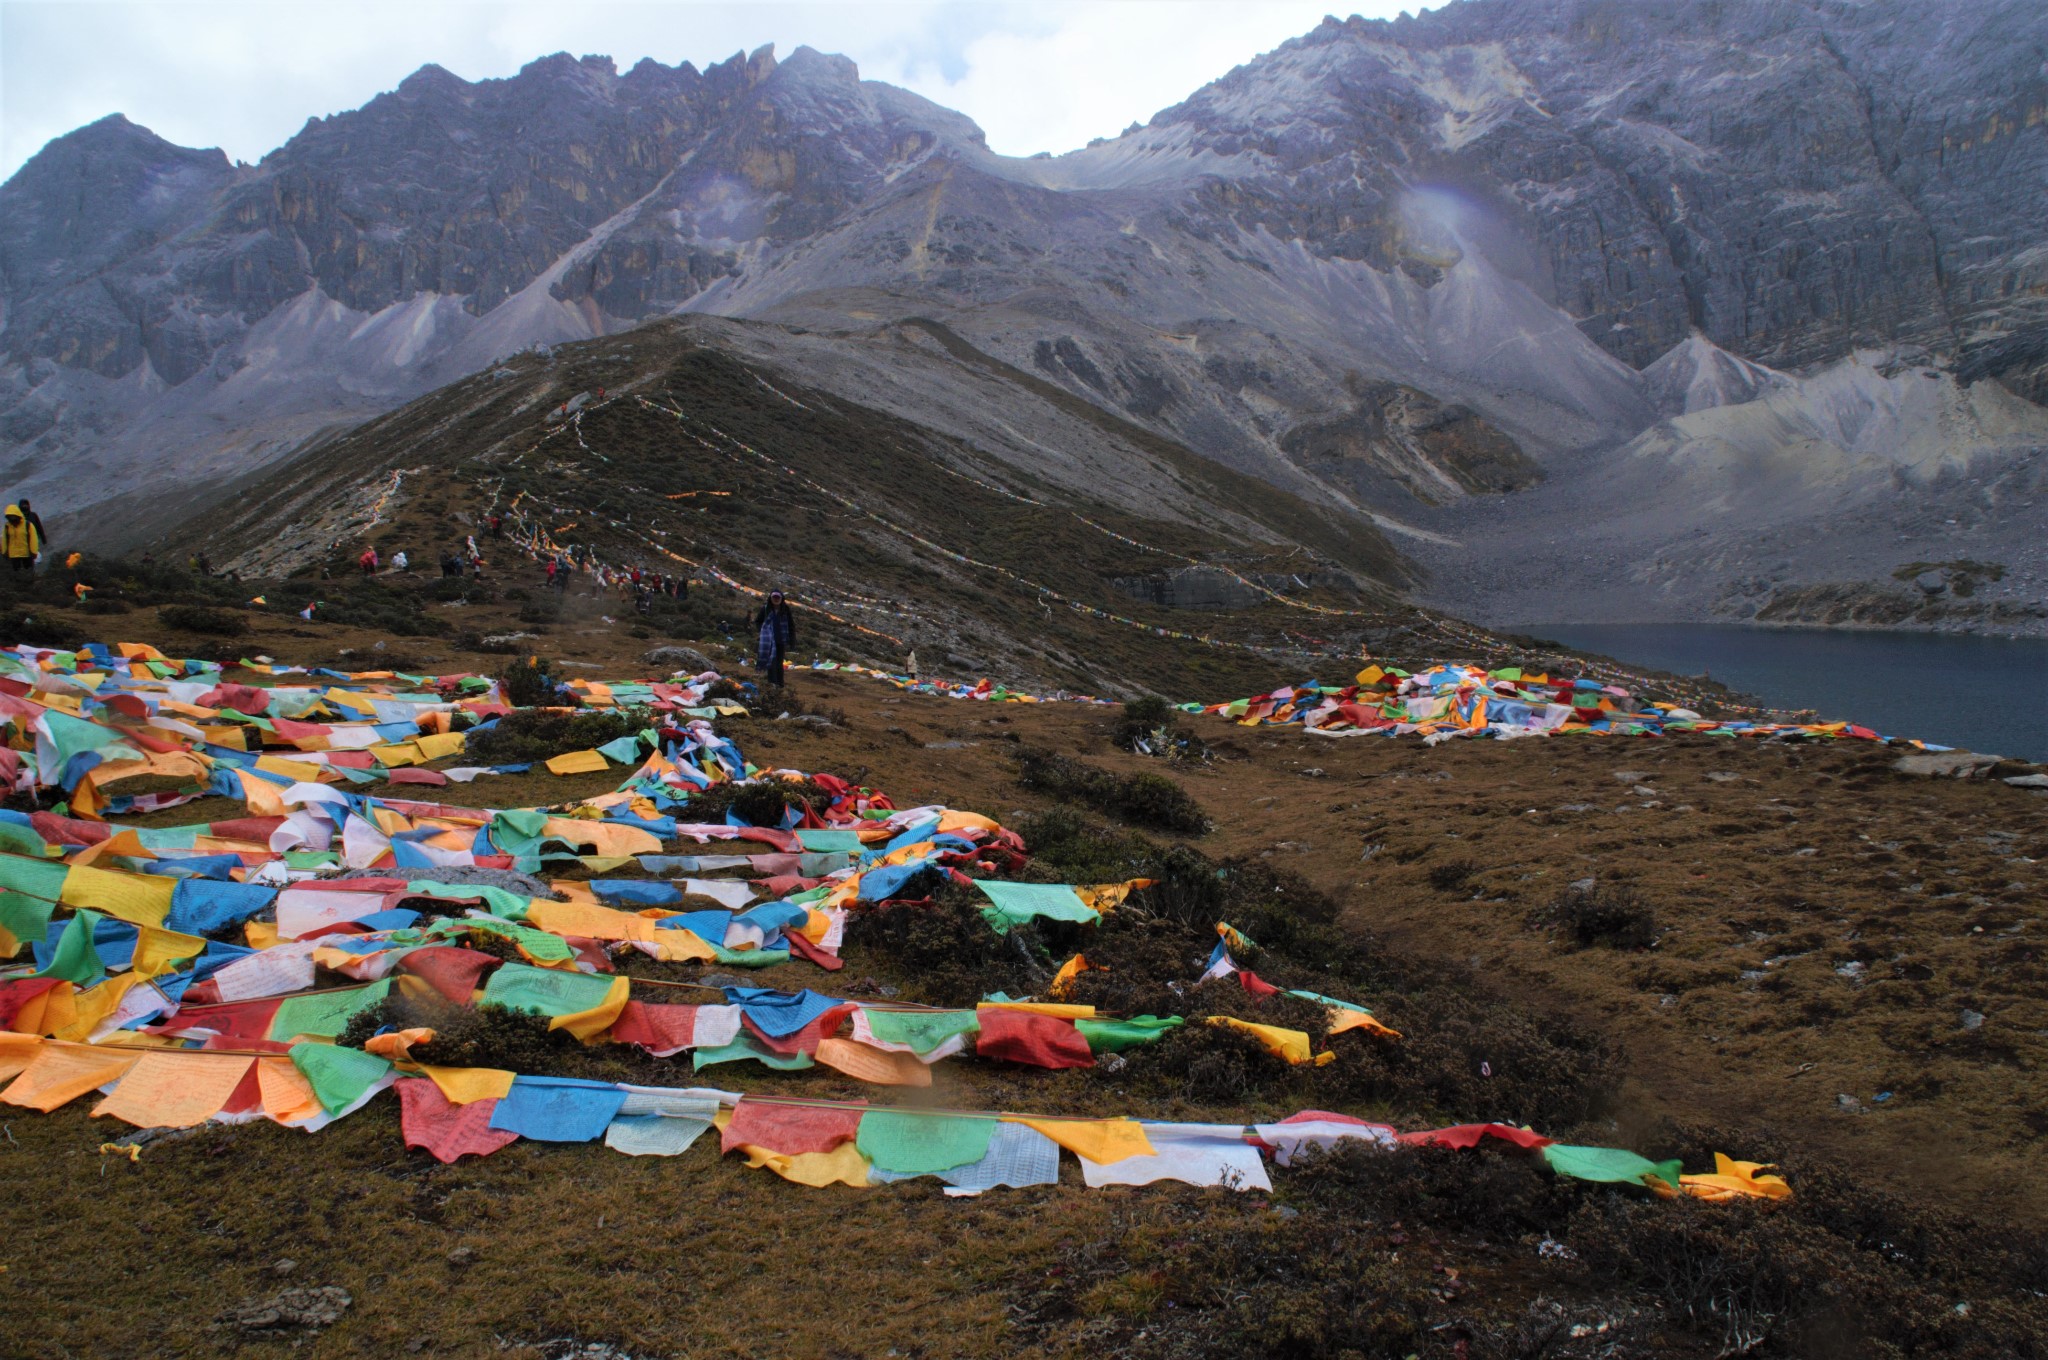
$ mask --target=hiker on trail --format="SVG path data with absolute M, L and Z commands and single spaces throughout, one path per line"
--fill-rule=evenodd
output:
M 476 539 L 474 535 L 466 535 L 465 540 L 466 555 L 469 560 L 473 561 L 481 555 Z
M 452 551 L 444 549 L 441 559 L 441 574 L 443 578 L 459 577 L 461 573 L 461 565 L 458 559 Z
M 18 502 L 24 518 L 34 532 L 40 553 L 42 546 L 46 545 L 48 536 L 42 521 L 33 508 L 29 499 L 25 497 Z
M 501 515 L 494 514 L 489 517 L 488 523 L 491 536 L 496 537 L 502 537 L 503 519 Z
M 768 683 L 780 687 L 783 683 L 783 669 L 788 654 L 796 644 L 793 616 L 782 592 L 778 590 L 770 593 L 767 604 L 752 617 L 751 623 L 757 630 L 758 647 L 757 658 L 760 669 L 766 672 Z
M 365 550 L 358 559 L 358 564 L 365 577 L 373 576 L 377 571 L 379 564 L 378 555 L 374 546 Z
M 11 503 L 5 507 L 4 531 L 0 531 L 0 544 L 8 560 L 10 570 L 32 572 L 41 547 L 41 540 L 35 528 L 25 517 L 19 505 Z
M 405 551 L 401 550 L 393 555 L 391 566 L 394 571 L 405 572 L 409 570 L 409 560 Z
M 554 589 L 560 574 L 560 566 L 558 561 L 551 556 L 547 561 L 545 570 L 546 582 L 550 589 Z
M 194 559 L 195 569 L 201 576 L 211 577 L 213 573 L 209 557 L 204 551 L 197 553 Z

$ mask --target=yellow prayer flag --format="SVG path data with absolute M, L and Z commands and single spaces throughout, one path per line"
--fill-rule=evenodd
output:
M 1078 1156 L 1098 1164 L 1119 1161 L 1132 1156 L 1154 1155 L 1155 1151 L 1141 1124 L 1129 1118 L 1094 1119 L 1069 1119 L 1035 1118 L 1011 1115 L 1003 1117 L 1005 1122 L 1018 1123 L 1034 1129 Z
M 128 873 L 74 865 L 68 871 L 59 893 L 59 902 L 74 908 L 88 908 L 136 925 L 160 928 L 169 910 L 176 880 L 167 877 Z
M 466 1104 L 483 1099 L 502 1099 L 510 1092 L 515 1076 L 512 1071 L 486 1068 L 459 1068 L 422 1065 L 421 1071 L 434 1082 L 448 1101 L 454 1104 Z
M 608 768 L 608 762 L 601 753 L 592 749 L 556 755 L 545 763 L 550 773 L 560 776 L 587 773 L 602 772 Z
M 625 975 L 614 976 L 603 1002 L 584 1011 L 555 1017 L 550 1022 L 549 1029 L 564 1029 L 587 1045 L 602 1041 L 630 997 L 630 981 Z
M 1310 1038 L 1305 1032 L 1253 1023 L 1227 1016 L 1210 1016 L 1207 1023 L 1238 1029 L 1252 1035 L 1274 1056 L 1296 1065 L 1319 1061 L 1312 1052 Z
M 196 957 L 206 949 L 208 941 L 201 937 L 149 927 L 138 927 L 139 936 L 130 966 L 135 973 L 144 978 L 153 978 L 178 962 Z
M 1067 1019 L 1095 1018 L 1096 1008 L 1091 1005 L 1055 1003 L 1006 1002 L 982 1002 L 976 1009 L 991 1010 L 997 1009 L 1032 1013 Z
M 749 1167 L 770 1169 L 787 1180 L 814 1187 L 821 1187 L 837 1183 L 862 1188 L 869 1187 L 869 1162 L 859 1151 L 855 1143 L 850 1141 L 841 1144 L 830 1152 L 789 1155 L 770 1151 L 751 1144 L 742 1144 L 737 1147 L 746 1157 Z
M 435 760 L 458 754 L 465 749 L 466 737 L 460 733 L 428 733 L 414 739 L 413 743 L 425 760 Z

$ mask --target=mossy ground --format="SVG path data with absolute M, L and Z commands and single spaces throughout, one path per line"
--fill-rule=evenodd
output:
M 1788 1207 L 1680 1205 L 1555 1181 L 1525 1159 L 1497 1154 L 1339 1159 L 1318 1170 L 1277 1171 L 1273 1197 L 1161 1187 L 1091 1192 L 1077 1184 L 956 1202 L 923 1185 L 865 1192 L 801 1189 L 700 1146 L 672 1161 L 528 1143 L 452 1168 L 404 1149 L 388 1098 L 314 1137 L 257 1124 L 158 1142 L 133 1163 L 95 1151 L 118 1130 L 75 1108 L 7 1118 L 0 1159 L 14 1177 L 0 1253 L 0 1354 L 561 1355 L 563 1338 L 614 1343 L 632 1355 L 1716 1355 L 1756 1340 L 1755 1355 L 2038 1355 L 2046 1198 L 2033 1169 L 2048 1122 L 2048 980 L 2034 938 L 2048 854 L 2048 802 L 2002 785 L 1902 779 L 1873 746 L 1570 737 L 1509 743 L 1334 740 L 1188 718 L 1214 758 L 1172 765 L 1118 749 L 1115 708 L 981 705 L 903 695 L 877 682 L 793 672 L 789 692 L 831 725 L 748 717 L 724 725 L 757 763 L 832 772 L 884 788 L 900 803 L 949 802 L 1021 827 L 1039 854 L 1024 876 L 1103 882 L 1172 862 L 1233 869 L 1215 901 L 1188 885 L 1143 898 L 1094 941 L 1045 935 L 1040 968 L 1081 947 L 1113 966 L 1082 981 L 1103 1004 L 1258 1014 L 1240 992 L 1167 1001 L 1155 973 L 1194 977 L 1212 909 L 1268 947 L 1263 976 L 1364 1002 L 1405 1035 L 1398 1044 L 1338 1035 L 1339 1063 L 1296 1073 L 1216 1031 L 1188 1032 L 1114 1070 L 1053 1073 L 952 1060 L 920 1098 L 947 1105 L 1234 1120 L 1317 1106 L 1414 1125 L 1492 1117 L 1704 1167 L 1713 1151 L 1783 1160 L 1800 1194 Z M 957 1003 L 1024 960 L 976 954 L 944 934 L 854 937 L 839 975 L 792 963 L 756 976 L 764 984 Z M 1179 783 L 1214 825 L 1186 842 L 1098 811 L 1065 809 L 1021 781 L 1020 745 Z M 259 615 L 240 648 L 299 661 L 368 665 L 377 641 L 436 671 L 471 663 L 440 634 L 412 640 Z M 355 1296 L 343 1321 L 319 1333 L 266 1338 L 213 1328 L 220 1312 L 289 1285 L 330 1285 Z M 1549 909 L 1586 877 L 1654 912 L 1653 946 L 1584 942 Z M 615 787 L 626 772 L 558 778 L 537 770 L 450 789 L 448 798 L 497 805 L 555 804 Z M 591 620 L 550 635 L 550 651 L 605 677 L 635 674 L 643 640 Z M 689 1085 L 688 1065 L 543 1042 L 531 1060 L 581 1074 Z M 773 1075 L 747 1063 L 702 1074 L 711 1084 L 876 1098 L 828 1071 Z M 212 798 L 146 819 L 156 823 L 238 815 L 239 805 Z M 688 981 L 705 970 L 627 961 L 648 980 Z M 119 632 L 185 652 L 185 638 L 140 625 Z M 81 639 L 107 630 L 54 610 Z

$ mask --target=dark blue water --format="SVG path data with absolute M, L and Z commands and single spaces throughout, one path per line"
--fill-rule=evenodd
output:
M 1850 720 L 1892 736 L 2035 760 L 2048 760 L 2048 640 L 1688 624 L 1593 625 L 1531 624 L 1514 629 L 1628 663 L 1685 675 L 1702 674 L 1777 706 L 1818 710 L 1822 721 Z

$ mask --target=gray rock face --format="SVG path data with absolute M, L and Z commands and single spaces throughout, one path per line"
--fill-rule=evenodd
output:
M 524 348 L 611 333 L 684 309 L 868 334 L 918 318 L 1058 389 L 1238 467 L 1444 550 L 1442 590 L 1486 593 L 1508 578 L 1588 565 L 1535 552 L 1599 490 L 1603 575 L 1675 608 L 1700 609 L 1782 544 L 1836 543 L 1834 581 L 1884 577 L 1899 561 L 1863 560 L 1913 502 L 1915 544 L 1980 511 L 1993 549 L 2022 541 L 2048 449 L 2048 381 L 2048 239 L 2037 197 L 2048 170 L 2047 10 L 2023 0 L 1677 0 L 1465 0 L 1397 22 L 1328 21 L 1118 137 L 1055 159 L 999 158 L 970 121 L 810 50 L 737 56 L 708 70 L 552 55 L 508 79 L 471 84 L 430 66 L 360 109 L 317 121 L 254 167 L 175 147 L 116 118 L 57 139 L 0 189 L 0 474 L 56 509 L 127 491 L 99 522 L 123 531 L 166 483 L 216 484 Z M 2021 572 L 2009 590 L 2048 591 Z

